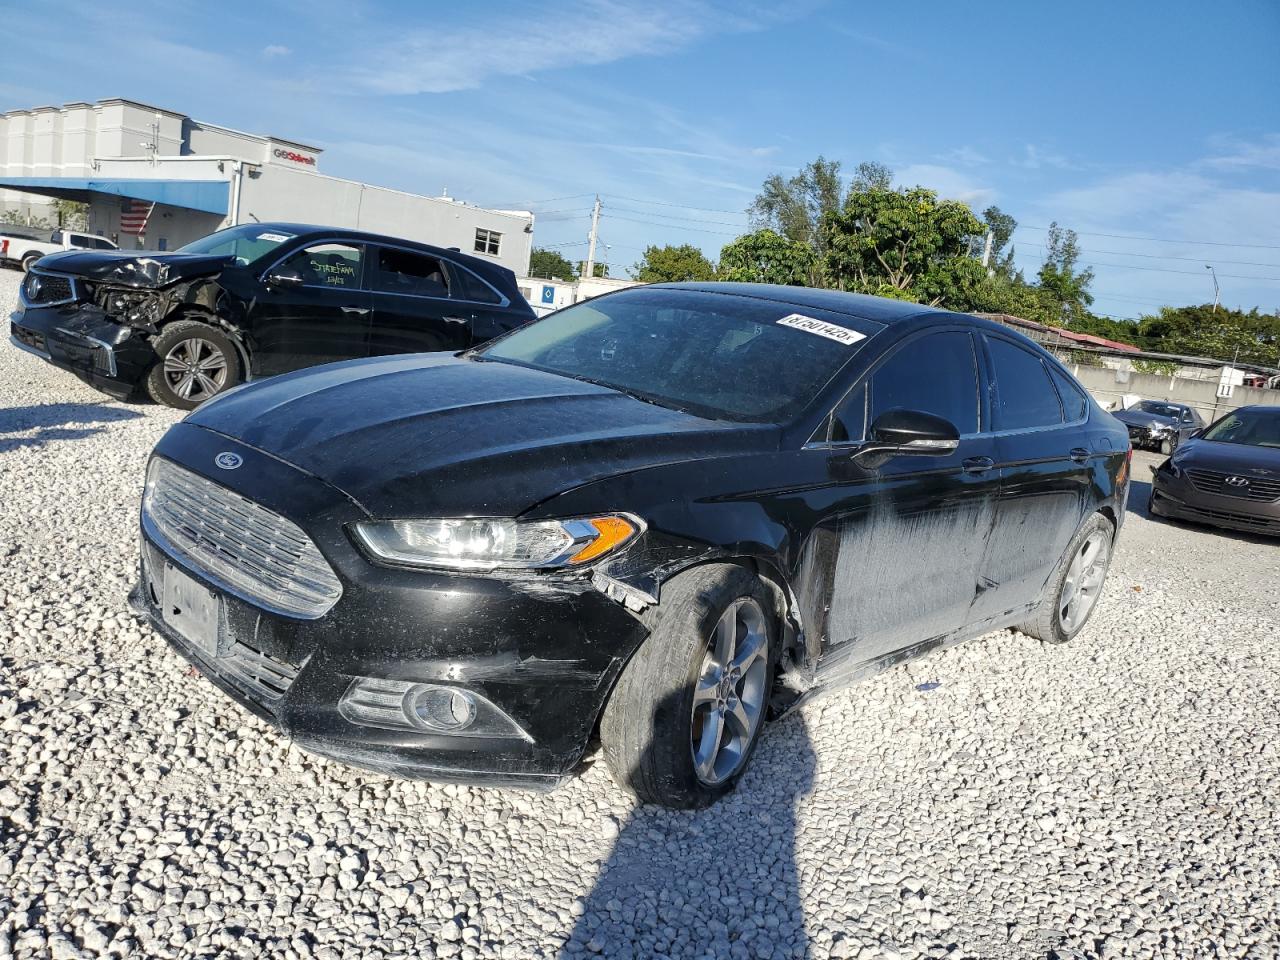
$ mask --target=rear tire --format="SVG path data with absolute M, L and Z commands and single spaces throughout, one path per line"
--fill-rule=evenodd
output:
M 616 781 L 644 802 L 685 809 L 707 806 L 732 790 L 748 765 L 763 725 L 773 680 L 777 626 L 770 593 L 755 575 L 734 564 L 716 564 L 695 568 L 664 585 L 655 628 L 625 668 L 603 713 L 600 734 L 605 757 Z
M 1070 641 L 1083 629 L 1094 611 L 1108 572 L 1115 532 L 1115 528 L 1105 516 L 1097 512 L 1082 527 L 1071 541 L 1051 579 L 1032 618 L 1017 627 L 1020 632 L 1047 643 L 1061 644 Z
M 208 399 L 239 383 L 242 375 L 238 352 L 230 338 L 209 324 L 196 321 L 180 321 L 166 325 L 151 343 L 157 358 L 146 376 L 145 384 L 147 392 L 155 402 L 178 409 L 193 410 Z

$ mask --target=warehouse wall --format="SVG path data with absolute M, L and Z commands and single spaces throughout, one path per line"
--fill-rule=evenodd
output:
M 1228 412 L 1242 406 L 1257 404 L 1280 406 L 1280 390 L 1274 390 L 1236 386 L 1230 399 L 1220 399 L 1216 397 L 1217 382 L 1193 380 L 1088 366 L 1071 366 L 1072 371 L 1081 383 L 1103 406 L 1117 406 L 1122 395 L 1133 394 L 1149 399 L 1167 400 L 1194 406 L 1208 422 Z

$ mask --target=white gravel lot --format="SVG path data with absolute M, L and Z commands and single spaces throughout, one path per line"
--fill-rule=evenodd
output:
M 0 957 L 544 957 L 590 953 L 621 957 L 1274 957 L 1280 954 L 1280 651 L 1280 550 L 1274 542 L 1146 519 L 1147 455 L 1135 460 L 1136 492 L 1104 599 L 1086 634 L 1068 648 L 1049 648 L 1006 631 L 895 670 L 818 702 L 770 728 L 737 794 L 707 812 L 638 811 L 599 763 L 550 795 L 393 781 L 304 755 L 199 678 L 126 611 L 125 596 L 134 576 L 136 510 L 147 452 L 178 414 L 155 407 L 118 405 L 4 340 L 0 356 Z M 20 275 L 0 270 L 0 307 L 6 317 Z

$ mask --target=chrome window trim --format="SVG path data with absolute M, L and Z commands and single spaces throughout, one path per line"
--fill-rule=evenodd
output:
M 19 301 L 24 308 L 39 308 L 64 305 L 79 301 L 80 291 L 79 278 L 73 275 L 54 271 L 38 269 L 33 267 L 29 273 L 34 275 L 58 277 L 67 280 L 71 289 L 71 297 L 59 300 L 41 302 L 37 303 L 30 301 L 26 298 L 25 288 L 27 280 L 25 276 L 19 286 Z

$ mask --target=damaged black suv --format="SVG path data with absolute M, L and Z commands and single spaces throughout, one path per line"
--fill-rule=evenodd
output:
M 220 231 L 170 253 L 78 251 L 44 257 L 22 284 L 19 310 L 11 316 L 12 344 L 69 370 L 107 394 L 126 400 L 142 388 L 158 403 L 189 410 L 238 383 L 333 361 L 389 354 L 461 350 L 484 342 L 535 318 L 509 269 L 484 259 L 405 240 L 321 226 L 269 223 L 243 225 Z

